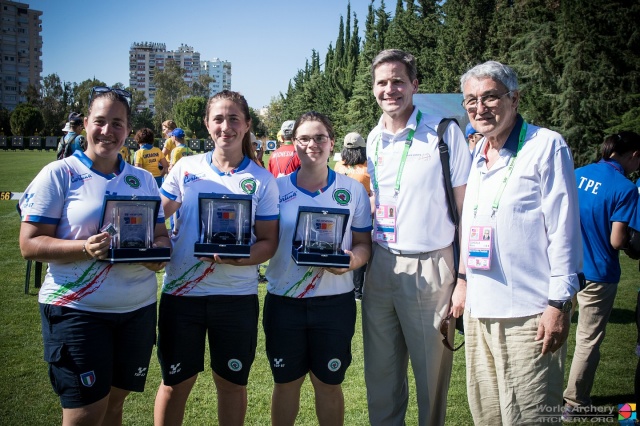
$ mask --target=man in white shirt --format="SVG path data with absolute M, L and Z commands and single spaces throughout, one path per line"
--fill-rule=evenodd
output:
M 408 399 L 407 366 L 410 357 L 415 379 L 420 425 L 444 425 L 447 394 L 452 364 L 452 352 L 443 345 L 439 329 L 442 319 L 447 315 L 454 284 L 454 264 L 452 244 L 454 237 L 454 226 L 449 217 L 442 165 L 438 148 L 437 127 L 442 117 L 426 115 L 413 106 L 413 95 L 419 90 L 414 56 L 406 52 L 394 49 L 381 51 L 372 62 L 373 91 L 383 116 L 367 138 L 367 160 L 375 208 L 373 255 L 365 280 L 362 302 L 365 375 L 370 424 L 375 425 L 404 425 Z M 462 131 L 455 125 L 449 125 L 443 138 L 450 152 L 450 172 L 457 209 L 461 209 L 471 158 Z
M 467 283 L 455 287 L 454 300 L 459 300 L 466 291 L 465 324 L 467 392 L 474 424 L 536 424 L 540 422 L 560 424 L 566 343 L 570 324 L 571 299 L 580 288 L 578 273 L 582 265 L 582 250 L 577 193 L 572 156 L 569 147 L 558 133 L 525 122 L 518 112 L 520 97 L 516 73 L 509 67 L 493 60 L 473 67 L 461 77 L 463 103 L 473 128 L 485 136 L 476 147 L 468 182 L 461 224 L 461 259 L 459 272 L 466 273 Z

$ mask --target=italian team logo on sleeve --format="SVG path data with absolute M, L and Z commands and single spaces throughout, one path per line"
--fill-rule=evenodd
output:
M 351 195 L 349 191 L 345 189 L 336 189 L 333 194 L 333 197 L 335 201 L 339 204 L 343 206 L 349 204 L 349 203 L 351 199 Z
M 241 189 L 247 194 L 249 195 L 253 195 L 255 193 L 256 189 L 256 182 L 254 178 L 249 178 L 241 181 L 240 184 Z

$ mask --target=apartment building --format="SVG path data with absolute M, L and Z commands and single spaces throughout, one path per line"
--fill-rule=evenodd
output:
M 209 85 L 211 92 L 211 96 L 223 90 L 231 90 L 231 62 L 221 60 L 217 58 L 214 58 L 210 61 L 201 61 L 201 75 L 208 75 L 216 80 Z
M 42 38 L 41 34 L 42 28 L 41 11 L 30 9 L 28 4 L 5 0 L 0 0 L 0 106 L 12 110 L 20 103 L 26 102 L 26 92 L 29 84 L 39 88 L 41 84 L 41 75 L 43 68 L 41 57 L 42 53 Z
M 198 80 L 201 70 L 200 53 L 195 51 L 193 47 L 183 44 L 176 50 L 167 50 L 165 43 L 147 42 L 135 42 L 130 46 L 129 57 L 129 67 L 130 71 L 129 80 L 129 86 L 134 89 L 143 92 L 146 98 L 146 103 L 140 107 L 145 108 L 149 108 L 154 111 L 155 93 L 156 89 L 153 79 L 156 72 L 164 70 L 167 61 L 176 61 L 185 71 L 184 81 L 190 86 L 193 82 Z

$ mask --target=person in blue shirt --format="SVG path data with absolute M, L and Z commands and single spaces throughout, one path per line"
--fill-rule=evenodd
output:
M 584 271 L 587 286 L 577 294 L 579 314 L 576 336 L 576 345 L 567 386 L 564 392 L 565 408 L 563 418 L 570 419 L 572 415 L 583 415 L 591 406 L 590 395 L 600 357 L 600 346 L 605 336 L 606 325 L 612 309 L 621 273 L 618 251 L 626 246 L 628 239 L 628 225 L 633 220 L 638 202 L 638 189 L 627 176 L 640 168 L 640 135 L 633 132 L 623 131 L 605 138 L 601 150 L 602 158 L 596 163 L 576 169 L 584 259 Z

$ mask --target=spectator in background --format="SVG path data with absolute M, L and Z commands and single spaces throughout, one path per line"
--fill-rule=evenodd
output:
M 335 172 L 348 176 L 358 181 L 363 185 L 369 196 L 371 196 L 370 187 L 370 176 L 367 169 L 366 142 L 359 133 L 353 132 L 346 135 L 344 139 L 343 149 L 341 153 L 341 161 L 335 164 L 334 169 Z M 362 294 L 363 284 L 367 265 L 366 262 L 363 266 L 353 271 L 353 280 L 355 291 L 355 297 L 358 301 L 362 299 Z
M 62 130 L 64 134 L 65 137 L 71 129 L 70 122 L 66 122 L 64 128 Z
M 155 179 L 159 187 L 162 185 L 162 178 L 168 171 L 169 164 L 163 155 L 161 150 L 153 145 L 154 143 L 154 134 L 152 130 L 148 128 L 144 128 L 137 131 L 133 139 L 138 143 L 139 148 L 135 153 L 134 165 L 137 167 L 142 168 L 150 172 Z
M 119 152 L 125 162 L 131 164 L 131 152 L 129 148 L 126 146 L 127 142 L 125 139 L 125 142 Z
M 461 223 L 461 256 L 459 276 L 466 274 L 466 281 L 459 280 L 452 300 L 465 300 L 464 326 L 468 401 L 476 425 L 505 425 L 538 424 L 546 409 L 561 408 L 566 342 L 570 325 L 571 299 L 579 291 L 582 253 L 578 199 L 573 160 L 569 146 L 558 133 L 526 122 L 518 112 L 520 94 L 517 77 L 512 68 L 495 61 L 489 61 L 469 69 L 461 78 L 462 104 L 473 127 L 485 136 L 476 147 L 468 182 Z M 480 237 L 479 228 L 490 230 L 489 249 L 469 250 Z M 560 425 L 559 416 L 546 419 Z M 454 309 L 453 314 L 457 317 L 463 312 Z
M 49 379 L 62 404 L 62 425 L 121 425 L 123 406 L 129 392 L 143 392 L 156 334 L 157 271 L 163 267 L 163 263 L 105 263 L 111 240 L 109 232 L 100 232 L 105 193 L 159 197 L 158 189 L 150 174 L 123 162 L 117 154 L 130 130 L 130 95 L 127 91 L 105 87 L 94 87 L 91 92 L 85 124 L 87 131 L 87 148 L 85 152 L 78 150 L 69 158 L 48 164 L 27 188 L 19 203 L 22 217 L 19 242 L 22 255 L 27 259 L 48 263 L 48 270 L 38 296 L 42 326 L 45 359 L 49 364 Z M 163 212 L 160 208 L 153 235 L 154 247 L 169 247 L 170 243 L 164 223 Z
M 577 294 L 579 316 L 576 331 L 576 343 L 567 385 L 564 393 L 565 409 L 562 418 L 570 421 L 571 417 L 588 415 L 591 407 L 591 392 L 600 358 L 600 348 L 605 336 L 607 323 L 612 310 L 621 274 L 619 258 L 619 250 L 626 247 L 628 240 L 628 225 L 634 218 L 638 201 L 638 191 L 636 186 L 627 176 L 640 168 L 640 135 L 634 132 L 622 131 L 605 138 L 601 148 L 601 160 L 575 170 L 580 208 L 580 224 L 583 246 L 586 287 Z
M 174 139 L 176 143 L 175 148 L 171 152 L 171 158 L 168 171 L 170 171 L 173 167 L 182 157 L 189 156 L 194 154 L 192 150 L 185 144 L 185 133 L 182 128 L 177 128 L 173 130 L 171 135 Z
M 468 123 L 466 127 L 465 134 L 465 136 L 467 140 L 470 152 L 474 153 L 473 152 L 476 145 L 482 138 L 483 136 L 482 134 L 477 132 L 473 127 L 471 123 Z
M 268 169 L 276 178 L 282 176 L 290 174 L 300 166 L 300 160 L 297 154 L 292 140 L 295 121 L 289 120 L 283 123 L 281 127 L 282 139 L 283 141 L 281 146 L 271 153 L 268 165 Z
M 176 123 L 172 120 L 167 120 L 162 123 L 162 132 L 166 139 L 162 147 L 162 152 L 168 164 L 171 159 L 171 151 L 175 148 L 176 144 L 174 137 L 173 138 L 172 133 L 177 127 Z
M 68 123 L 69 129 L 66 135 L 61 138 L 57 151 L 57 160 L 71 156 L 76 150 L 83 151 L 86 144 L 84 136 L 81 133 L 83 129 L 83 114 L 75 112 L 71 112 L 68 117 Z
M 264 168 L 263 156 L 264 152 L 262 149 L 262 141 L 258 140 L 255 135 L 251 132 L 251 140 L 253 148 L 255 153 L 256 163 L 262 167 Z

